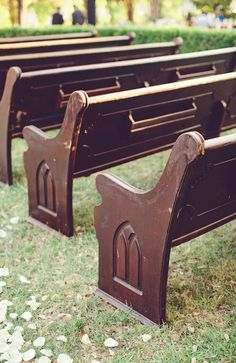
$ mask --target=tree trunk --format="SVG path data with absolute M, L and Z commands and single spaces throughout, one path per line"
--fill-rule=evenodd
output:
M 134 4 L 133 0 L 124 0 L 125 6 L 126 4 L 127 10 L 128 20 L 131 22 L 133 22 L 134 14 Z
M 156 20 L 160 18 L 161 14 L 162 1 L 160 0 L 150 0 L 150 18 L 152 22 L 156 22 Z

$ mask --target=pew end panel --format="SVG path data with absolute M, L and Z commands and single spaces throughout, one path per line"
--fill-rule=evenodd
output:
M 21 72 L 20 68 L 16 67 L 11 67 L 8 71 L 4 88 L 2 96 L 0 103 L 0 133 L 1 137 L 0 150 L 0 181 L 9 185 L 12 185 L 12 173 L 11 150 L 11 138 L 10 131 L 11 125 L 10 118 L 11 104 L 13 93 L 14 87 L 17 82 L 21 76 Z
M 30 221 L 39 221 L 51 227 L 68 236 L 73 234 L 72 200 L 73 168 L 77 146 L 81 125 L 82 115 L 86 108 L 88 101 L 86 93 L 82 91 L 76 91 L 71 95 L 60 132 L 56 137 L 52 138 L 34 126 L 28 126 L 24 128 L 23 133 L 25 139 L 28 145 L 28 149 L 24 154 L 24 162 L 28 185 L 29 205 L 29 211 Z
M 158 184 L 151 191 L 138 195 L 134 189 L 133 195 L 126 192 L 124 183 L 114 177 L 110 178 L 97 175 L 97 187 L 103 202 L 95 208 L 95 225 L 99 246 L 99 286 L 98 294 L 107 301 L 122 309 L 131 311 L 136 318 L 145 323 L 151 322 L 159 325 L 166 321 L 166 298 L 169 256 L 171 248 L 198 236 L 232 220 L 236 218 L 236 134 L 205 141 L 199 133 L 182 134 L 177 140 L 174 146 L 165 170 Z M 142 297 L 134 289 L 136 281 L 140 281 Z M 137 247 L 133 249 L 134 239 Z M 185 142 L 189 137 L 192 142 Z
M 169 237 L 169 230 L 175 206 L 184 176 L 190 164 L 199 158 L 204 152 L 204 138 L 197 132 L 184 134 L 178 138 L 174 146 L 167 165 L 161 179 L 152 190 L 145 192 L 135 189 L 113 176 L 107 175 L 98 175 L 96 181 L 98 190 L 101 195 L 102 203 L 94 210 L 94 222 L 99 245 L 99 272 L 98 295 L 102 297 L 107 301 L 124 310 L 129 311 L 142 322 L 150 325 L 163 324 L 166 319 L 166 294 L 169 257 L 171 246 L 171 241 Z

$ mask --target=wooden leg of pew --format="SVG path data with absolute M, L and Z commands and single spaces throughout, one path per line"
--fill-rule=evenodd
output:
M 42 224 L 52 228 L 62 233 L 70 237 L 73 233 L 72 200 L 72 176 L 67 172 L 68 166 L 65 159 L 62 163 L 61 153 L 59 153 L 45 140 L 40 139 L 36 140 L 34 132 L 31 127 L 24 129 L 24 135 L 28 143 L 35 146 L 34 149 L 30 148 L 30 151 L 25 153 L 24 160 L 28 183 L 29 211 L 29 221 L 35 224 Z M 35 142 L 32 141 L 34 137 Z
M 73 185 L 73 167 L 77 150 L 77 145 L 80 128 L 80 116 L 79 112 L 86 106 L 86 98 L 82 92 L 74 92 L 70 98 L 62 126 L 59 134 L 54 138 L 50 137 L 42 131 L 33 126 L 25 127 L 23 133 L 29 148 L 24 154 L 24 163 L 28 182 L 29 210 L 30 222 L 34 221 L 36 224 L 41 223 L 69 237 L 73 235 L 72 189 Z
M 11 99 L 14 85 L 19 77 L 20 77 L 21 73 L 20 69 L 16 67 L 11 67 L 7 74 L 7 75 L 3 93 L 2 98 L 0 102 L 0 182 L 10 185 L 12 185 L 13 180 L 12 179 L 12 172 L 11 151 L 11 146 L 10 123 L 10 115 Z
M 158 236 L 158 230 L 152 229 L 155 222 L 148 204 L 143 198 L 136 195 L 118 184 L 113 177 L 105 175 L 99 175 L 97 178 L 97 187 L 102 196 L 102 204 L 95 208 L 95 214 L 94 218 L 96 231 L 99 244 L 99 278 L 97 294 L 105 300 L 124 311 L 128 312 L 142 323 L 152 326 L 163 324 L 166 320 L 166 298 L 167 280 L 169 260 L 169 250 L 165 248 L 165 239 Z

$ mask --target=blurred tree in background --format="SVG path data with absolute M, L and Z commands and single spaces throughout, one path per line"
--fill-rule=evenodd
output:
M 185 15 L 183 9 L 186 2 L 195 3 L 199 13 L 203 7 L 207 5 L 210 12 L 214 12 L 215 7 L 220 4 L 224 15 L 228 16 L 232 15 L 232 0 L 204 0 L 96 0 L 97 16 L 98 24 L 104 25 L 108 25 L 133 23 L 139 25 L 144 25 L 150 23 L 155 23 L 159 18 L 173 19 L 179 24 L 184 24 Z M 38 23 L 33 26 L 40 25 L 40 26 L 49 25 L 52 14 L 57 6 L 61 6 L 62 11 L 65 21 L 65 25 L 71 25 L 71 14 L 73 10 L 73 3 L 78 4 L 82 11 L 87 18 L 87 4 L 88 0 L 58 0 L 0 0 L 0 27 L 18 24 L 25 26 L 32 26 L 34 21 L 29 22 L 29 18 L 34 13 Z

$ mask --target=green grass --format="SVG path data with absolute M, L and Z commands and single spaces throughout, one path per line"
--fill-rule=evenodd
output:
M 46 347 L 53 350 L 55 359 L 58 353 L 66 353 L 73 357 L 75 363 L 88 363 L 96 360 L 106 363 L 136 363 L 140 362 L 157 363 L 177 363 L 202 362 L 217 363 L 236 362 L 236 297 L 235 293 L 236 279 L 236 223 L 232 222 L 226 225 L 174 249 L 171 254 L 170 270 L 168 284 L 168 323 L 162 328 L 152 328 L 144 326 L 128 315 L 111 307 L 94 294 L 97 283 L 98 246 L 93 225 L 93 207 L 101 201 L 95 187 L 95 175 L 74 180 L 74 220 L 76 231 L 75 237 L 69 239 L 31 225 L 27 221 L 27 190 L 22 161 L 22 154 L 26 147 L 23 140 L 15 140 L 13 147 L 14 186 L 10 188 L 4 185 L 0 185 L 0 229 L 7 231 L 7 238 L 0 239 L 0 267 L 4 266 L 10 268 L 10 276 L 2 279 L 6 281 L 7 285 L 0 297 L 12 301 L 13 305 L 8 311 L 20 314 L 29 309 L 25 303 L 32 294 L 41 302 L 41 306 L 33 315 L 32 321 L 37 324 L 37 330 L 33 331 L 27 328 L 28 323 L 19 318 L 13 324 L 25 327 L 24 337 L 29 347 L 34 339 L 41 335 L 46 337 Z M 110 171 L 138 187 L 145 189 L 153 186 L 164 168 L 169 152 L 164 152 L 114 168 Z M 102 344 L 107 337 L 112 337 L 119 342 L 119 347 L 110 350 Z M 81 332 L 87 332 L 91 341 L 90 347 L 82 344 L 80 340 Z M 18 277 L 21 273 L 30 280 L 32 284 L 20 284 Z M 151 340 L 145 343 L 142 340 L 142 334 L 152 334 Z M 19 224 L 11 225 L 10 218 L 20 216 Z M 64 343 L 56 340 L 58 335 L 65 335 L 68 340 Z M 46 295 L 47 299 L 42 302 L 41 297 Z

